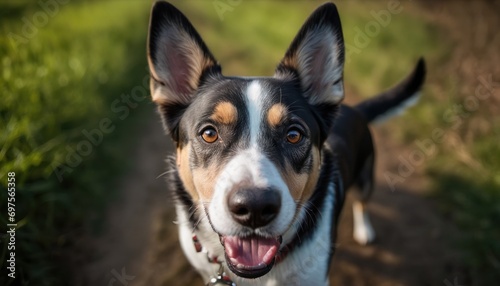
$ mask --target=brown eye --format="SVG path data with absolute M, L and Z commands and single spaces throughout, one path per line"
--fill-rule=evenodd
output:
M 296 129 L 290 129 L 287 133 L 286 138 L 289 143 L 295 144 L 301 141 L 302 137 L 302 135 L 300 131 Z
M 204 129 L 201 136 L 202 136 L 203 140 L 208 143 L 212 143 L 216 141 L 218 138 L 218 134 L 216 130 L 213 128 L 209 127 L 205 129 Z

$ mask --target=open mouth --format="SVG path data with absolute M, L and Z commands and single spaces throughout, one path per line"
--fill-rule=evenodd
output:
M 221 243 L 223 244 L 225 251 L 225 257 L 228 266 L 232 272 L 241 277 L 248 278 L 257 278 L 263 276 L 271 270 L 275 262 L 275 258 L 278 252 L 282 240 L 281 236 L 276 238 L 268 238 L 254 235 L 248 237 L 226 236 L 221 236 Z

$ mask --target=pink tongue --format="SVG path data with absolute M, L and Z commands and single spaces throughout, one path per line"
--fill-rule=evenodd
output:
M 224 245 L 226 254 L 231 263 L 238 268 L 247 269 L 263 268 L 272 263 L 273 260 L 277 253 L 280 244 L 278 240 L 274 238 L 267 238 L 255 236 L 244 238 L 232 236 L 224 237 Z

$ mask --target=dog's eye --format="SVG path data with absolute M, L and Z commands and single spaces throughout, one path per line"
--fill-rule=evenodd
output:
M 289 129 L 287 133 L 286 138 L 289 143 L 295 144 L 301 141 L 302 137 L 302 133 L 298 130 L 294 128 L 290 129 Z
M 208 127 L 203 130 L 201 136 L 204 141 L 208 143 L 212 143 L 216 141 L 218 139 L 218 135 L 217 131 L 213 128 L 212 127 Z

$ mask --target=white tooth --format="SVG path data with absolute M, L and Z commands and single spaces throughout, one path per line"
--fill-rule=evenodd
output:
M 272 252 L 274 252 L 276 247 L 274 246 L 272 246 L 267 252 L 263 258 L 264 261 L 268 261 L 272 260 L 273 257 Z
M 238 261 L 234 258 L 230 258 L 231 263 L 234 265 L 238 264 Z
M 246 267 L 245 266 L 241 264 L 237 264 L 236 267 L 240 269 L 245 269 Z

